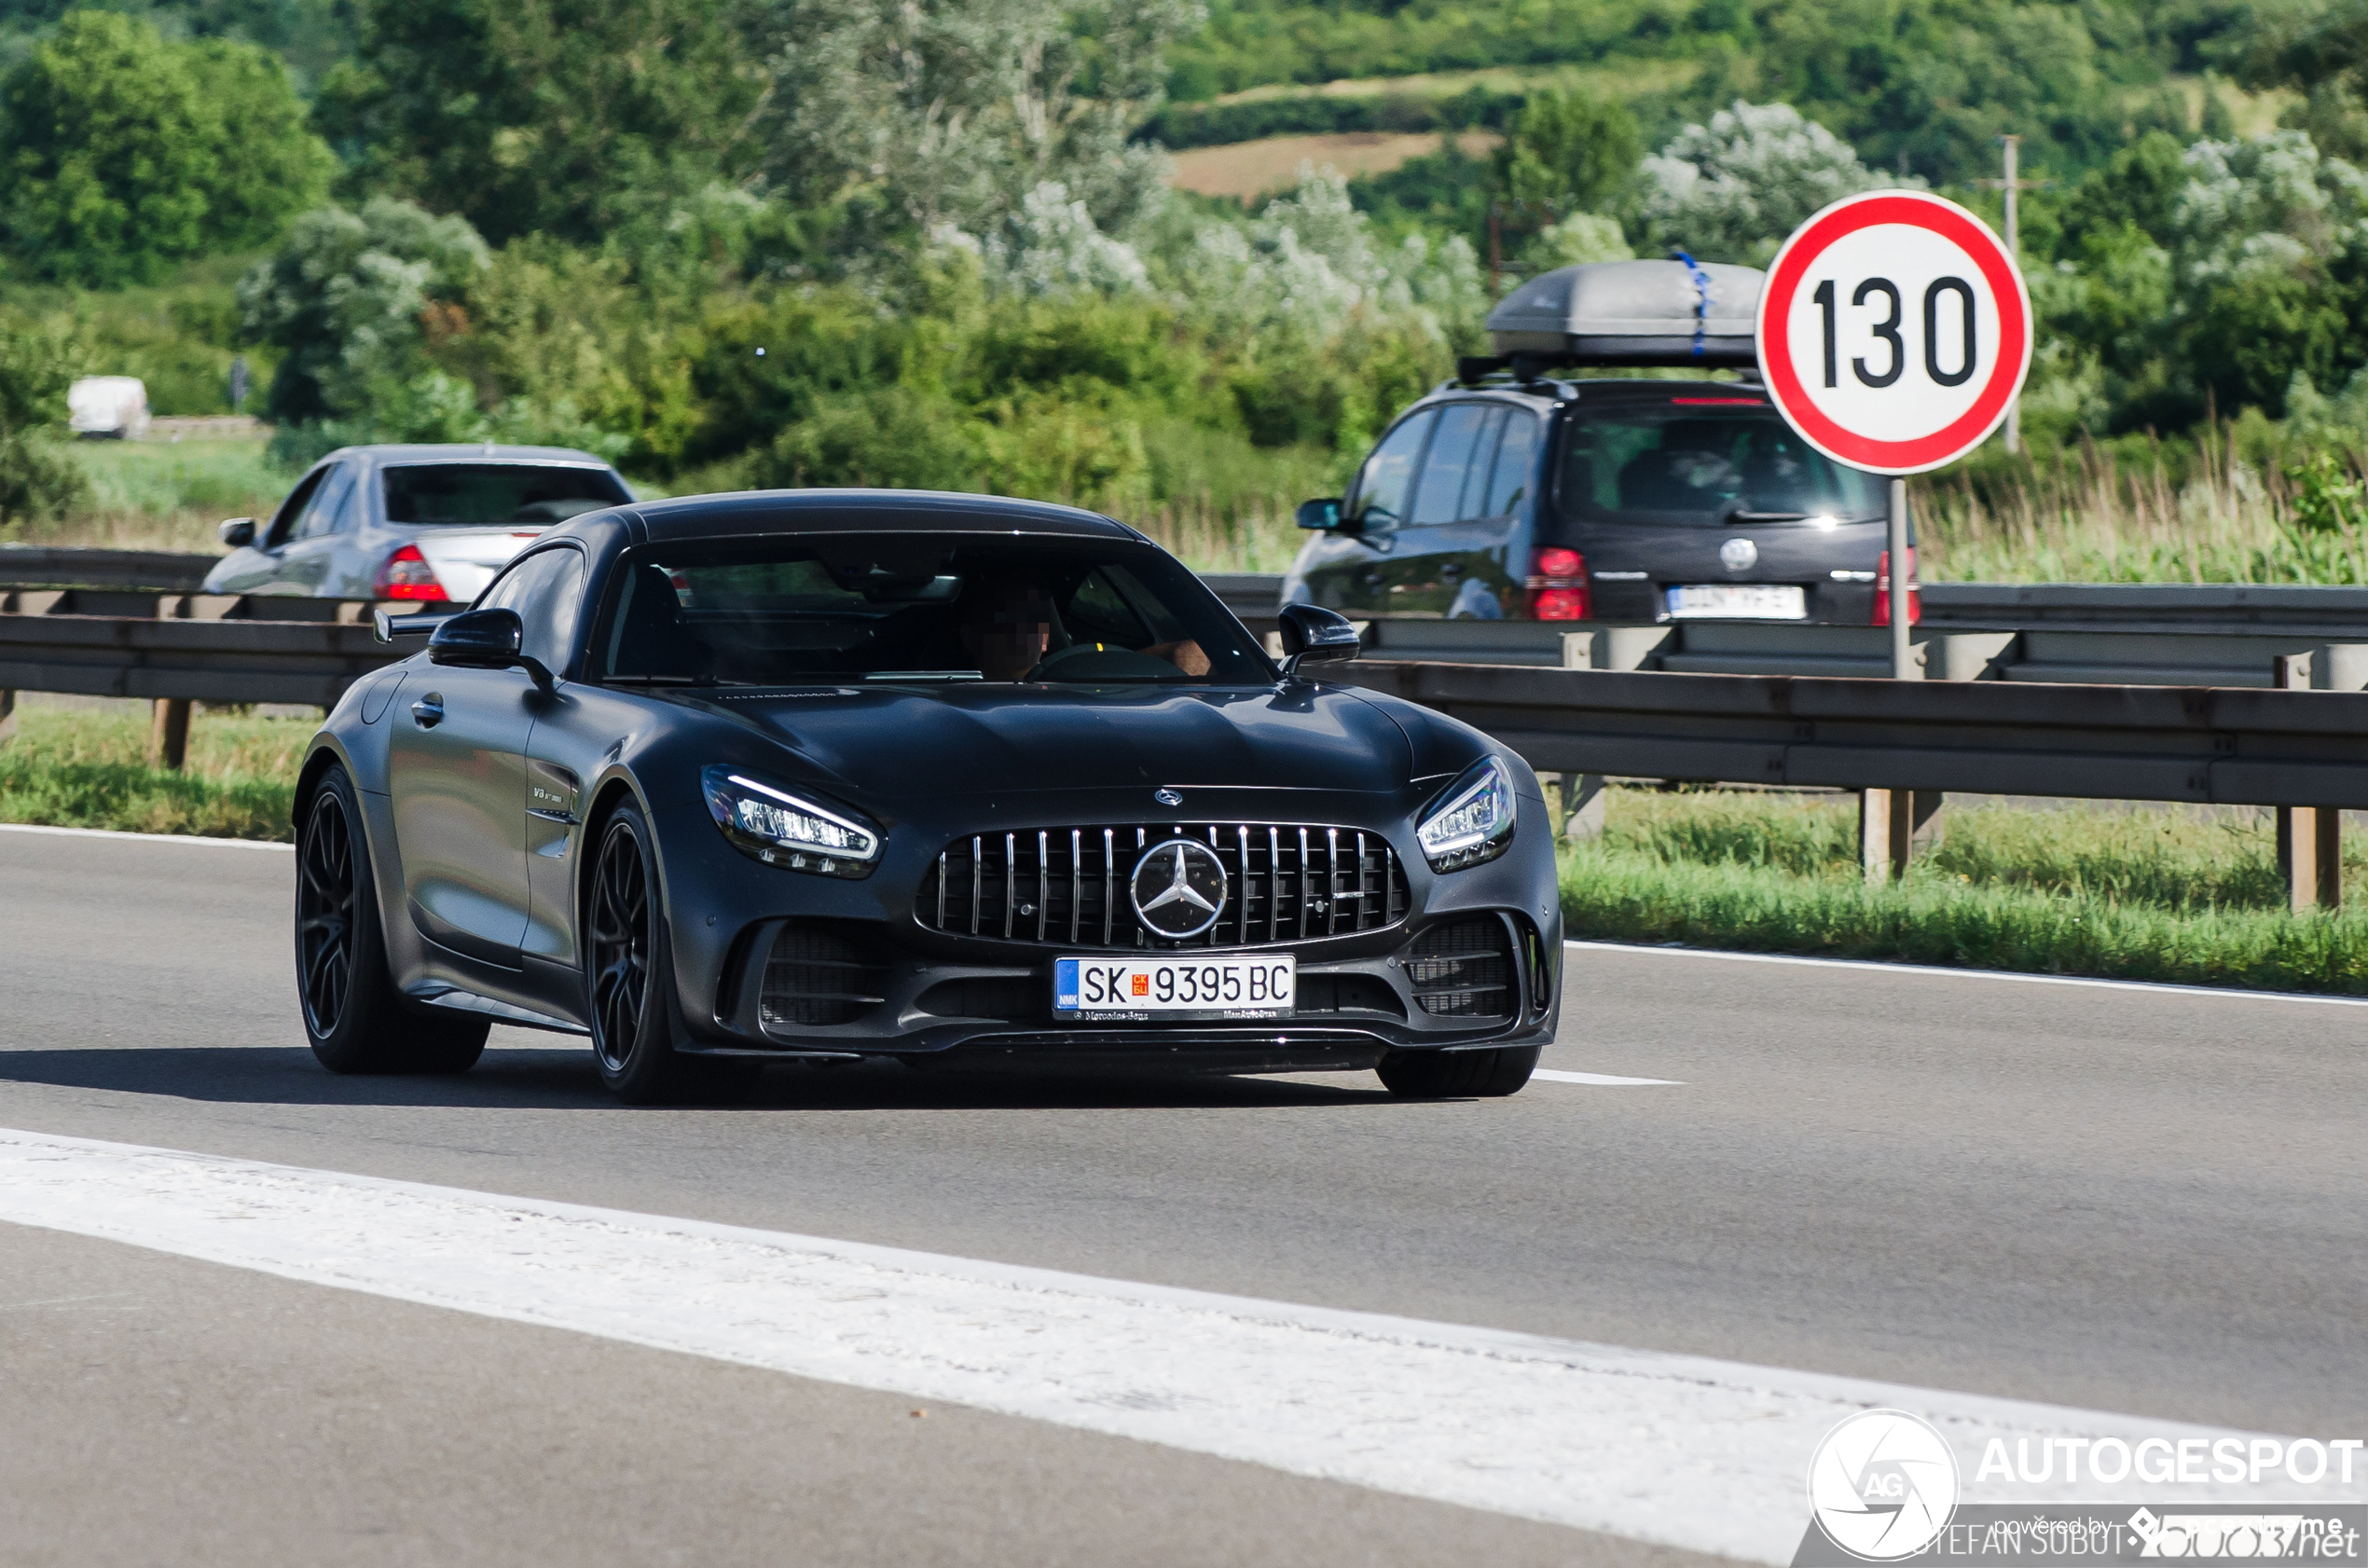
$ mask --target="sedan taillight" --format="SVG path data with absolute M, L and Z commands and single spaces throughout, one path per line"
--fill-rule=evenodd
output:
M 385 600 L 447 601 L 449 597 L 418 545 L 406 543 L 391 554 L 379 569 L 374 585 L 375 597 Z
M 1530 618 L 1540 620 L 1591 620 L 1591 596 L 1584 560 L 1580 552 L 1562 547 L 1545 547 L 1534 552 L 1532 572 L 1524 581 Z
M 1887 549 L 1881 554 L 1876 578 L 1876 588 L 1871 625 L 1878 626 L 1889 626 L 1892 623 L 1890 586 L 1891 556 Z M 1921 590 L 1917 573 L 1916 549 L 1911 546 L 1907 550 L 1908 617 L 1911 626 L 1921 623 Z

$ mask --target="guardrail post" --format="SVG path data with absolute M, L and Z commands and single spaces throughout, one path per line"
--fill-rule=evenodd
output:
M 1912 858 L 1913 836 L 1916 829 L 1915 791 L 1870 789 L 1860 791 L 1860 852 L 1863 870 L 1868 883 L 1903 879 Z
M 2342 873 L 2340 807 L 2277 807 L 2276 832 L 2279 870 L 2289 887 L 2291 909 L 2295 912 L 2340 908 Z M 2309 653 L 2274 656 L 2271 684 L 2278 689 L 2309 689 L 2315 684 L 2314 672 L 2330 686 L 2336 678 L 2352 674 L 2349 660 L 2339 672 L 2333 646 L 2322 648 L 2319 658 Z
M 185 766 L 191 711 L 191 699 L 156 699 L 153 703 L 152 730 L 149 757 L 151 766 L 178 771 Z
M 1604 792 L 1606 780 L 1602 774 L 1564 773 L 1559 778 L 1563 821 L 1559 836 L 1573 841 L 1600 839 L 1604 830 L 1607 800 Z
M 15 711 L 16 691 L 0 688 L 0 745 L 4 745 L 13 738 L 17 725 Z

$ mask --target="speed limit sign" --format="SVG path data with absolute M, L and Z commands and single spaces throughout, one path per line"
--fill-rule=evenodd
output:
M 1759 300 L 1756 331 L 1763 378 L 1781 413 L 1806 442 L 1837 461 L 1893 476 L 1925 472 L 1972 451 L 2000 423 L 2025 379 L 2032 351 L 2031 310 L 2020 275 L 2003 243 L 1977 216 L 1953 202 L 1918 191 L 1880 191 L 1847 198 L 1812 215 L 1785 242 L 1771 265 Z

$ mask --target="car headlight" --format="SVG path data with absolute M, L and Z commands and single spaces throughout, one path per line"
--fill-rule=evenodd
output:
M 1501 856 L 1510 842 L 1516 820 L 1516 796 L 1505 769 L 1497 759 L 1491 757 L 1466 772 L 1426 810 L 1415 835 L 1432 870 L 1443 873 L 1480 864 Z
M 721 832 L 744 853 L 767 864 L 821 874 L 860 879 L 877 865 L 883 837 L 876 828 L 735 768 L 710 765 L 702 771 L 703 794 Z

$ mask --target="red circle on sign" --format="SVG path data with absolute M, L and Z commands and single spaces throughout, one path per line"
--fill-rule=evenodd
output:
M 1989 228 L 1951 202 L 1916 193 L 1892 192 L 1846 199 L 1813 217 L 1788 240 L 1772 265 L 1759 305 L 1762 373 L 1783 415 L 1805 437 L 1831 456 L 1859 467 L 1900 474 L 1920 472 L 1948 462 L 1978 444 L 2003 417 L 2029 365 L 2031 323 L 2027 297 L 2017 272 Z M 1832 244 L 1850 234 L 1887 223 L 1924 228 L 1956 244 L 1980 269 L 1992 293 L 1999 317 L 2002 351 L 1982 390 L 1965 412 L 1938 432 L 1904 442 L 1858 435 L 1826 416 L 1810 398 L 1795 369 L 1787 333 L 1783 352 L 1769 353 L 1769 323 L 1789 323 L 1794 296 L 1809 267 Z

